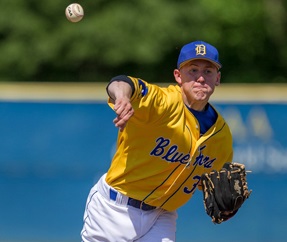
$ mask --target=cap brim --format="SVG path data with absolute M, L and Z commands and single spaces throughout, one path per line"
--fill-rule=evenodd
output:
M 209 58 L 200 57 L 198 58 L 193 58 L 185 61 L 180 64 L 178 68 L 179 68 L 179 69 L 185 65 L 189 62 L 195 60 L 205 60 L 210 62 L 217 67 L 217 69 L 223 68 L 222 67 L 222 65 L 221 64 L 209 59 Z

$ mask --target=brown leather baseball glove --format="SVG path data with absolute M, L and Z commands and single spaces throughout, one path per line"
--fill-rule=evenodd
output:
M 251 190 L 248 190 L 245 167 L 243 164 L 235 163 L 225 163 L 223 167 L 219 172 L 214 170 L 209 173 L 204 173 L 201 177 L 204 205 L 206 212 L 212 219 L 213 223 L 219 224 L 224 221 L 225 221 L 234 216 L 245 201 L 251 194 Z

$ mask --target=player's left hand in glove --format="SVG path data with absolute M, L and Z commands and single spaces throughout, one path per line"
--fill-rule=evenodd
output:
M 214 170 L 209 173 L 202 174 L 201 179 L 204 202 L 205 209 L 207 214 L 211 217 L 213 222 L 217 224 L 227 220 L 232 217 L 236 214 L 238 210 L 251 193 L 251 190 L 248 190 L 245 167 L 243 164 L 235 163 L 225 163 L 223 167 L 219 172 Z

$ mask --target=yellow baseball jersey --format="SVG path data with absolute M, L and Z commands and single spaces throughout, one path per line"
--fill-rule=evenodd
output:
M 167 87 L 161 87 L 147 83 L 143 80 L 129 76 L 135 87 L 134 93 L 131 98 L 131 102 L 134 109 L 134 114 L 128 122 L 123 132 L 118 132 L 117 148 L 106 177 L 106 182 L 120 192 L 125 195 L 144 202 L 150 205 L 160 207 L 169 211 L 175 210 L 187 202 L 192 196 L 200 181 L 201 174 L 215 169 L 217 170 L 221 168 L 225 162 L 231 162 L 233 157 L 232 138 L 230 130 L 226 122 L 219 113 L 216 122 L 207 132 L 200 136 L 200 126 L 196 118 L 185 105 L 183 101 L 180 87 L 176 85 L 171 85 Z M 111 100 L 107 103 L 113 108 Z

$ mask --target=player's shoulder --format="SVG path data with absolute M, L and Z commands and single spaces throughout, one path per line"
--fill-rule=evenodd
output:
M 158 84 L 159 89 L 164 93 L 170 96 L 174 96 L 173 97 L 177 96 L 181 96 L 181 90 L 179 86 L 174 84 Z
M 167 97 L 172 96 L 181 95 L 180 87 L 177 85 L 173 84 L 159 83 L 153 82 L 149 82 L 141 78 L 129 77 L 130 78 L 134 84 L 136 89 L 138 89 L 140 93 L 145 94 L 158 95 L 162 95 Z
M 169 101 L 173 102 L 177 100 L 181 100 L 182 99 L 181 90 L 179 86 L 178 85 L 168 84 L 157 84 L 157 91 L 163 96 L 161 97 L 167 100 L 165 101 L 171 100 Z

